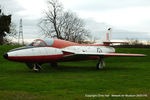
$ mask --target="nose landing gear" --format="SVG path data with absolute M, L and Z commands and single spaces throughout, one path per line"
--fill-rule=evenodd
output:
M 26 64 L 28 67 L 36 72 L 40 72 L 41 70 L 41 64 L 35 63 L 26 63 Z

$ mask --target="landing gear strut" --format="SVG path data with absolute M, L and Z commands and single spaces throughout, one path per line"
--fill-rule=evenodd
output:
M 28 67 L 36 72 L 40 72 L 41 70 L 41 64 L 35 63 L 26 63 L 26 64 Z
M 99 70 L 103 69 L 105 65 L 104 61 L 104 57 L 102 55 L 99 59 L 99 61 L 97 65 L 97 70 Z
M 36 72 L 40 72 L 41 70 L 41 66 L 38 64 L 34 64 L 33 70 Z

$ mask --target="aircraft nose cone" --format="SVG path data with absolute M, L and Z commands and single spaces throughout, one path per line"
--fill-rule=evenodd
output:
M 6 59 L 8 59 L 8 54 L 7 53 L 2 56 Z

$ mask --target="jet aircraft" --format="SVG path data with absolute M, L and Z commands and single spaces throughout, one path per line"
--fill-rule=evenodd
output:
M 80 44 L 68 41 L 57 39 L 45 39 L 47 40 L 37 39 L 35 40 L 27 46 L 14 49 L 13 49 L 9 51 L 5 54 L 3 55 L 6 59 L 19 62 L 23 62 L 31 69 L 38 72 L 41 70 L 41 65 L 44 63 L 51 63 L 51 66 L 57 66 L 57 62 L 75 61 L 84 60 L 94 60 L 98 59 L 97 68 L 98 70 L 103 69 L 104 65 L 104 59 L 105 57 L 116 56 L 134 56 L 134 57 L 138 56 L 142 57 L 147 55 L 141 54 L 131 54 L 119 53 L 115 53 L 115 48 L 111 47 L 110 44 L 115 43 L 121 43 L 119 42 L 111 42 L 110 40 L 111 32 L 111 28 L 109 28 L 106 34 L 106 41 L 103 42 L 103 44 Z

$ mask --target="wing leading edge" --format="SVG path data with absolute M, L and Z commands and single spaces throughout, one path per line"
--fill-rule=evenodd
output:
M 145 56 L 147 55 L 141 54 L 132 54 L 118 53 L 91 53 L 87 52 L 83 52 L 81 53 L 76 53 L 74 54 L 81 55 L 85 55 L 98 56 Z
M 77 55 L 90 56 L 124 56 L 128 57 L 126 56 L 135 57 L 139 57 L 137 56 L 142 57 L 146 56 L 147 55 L 141 54 L 134 54 L 120 53 L 100 53 L 86 52 L 78 52 L 68 51 L 64 51 L 62 52 L 67 52 L 72 54 L 69 56 Z M 65 55 L 68 56 L 70 55 Z

